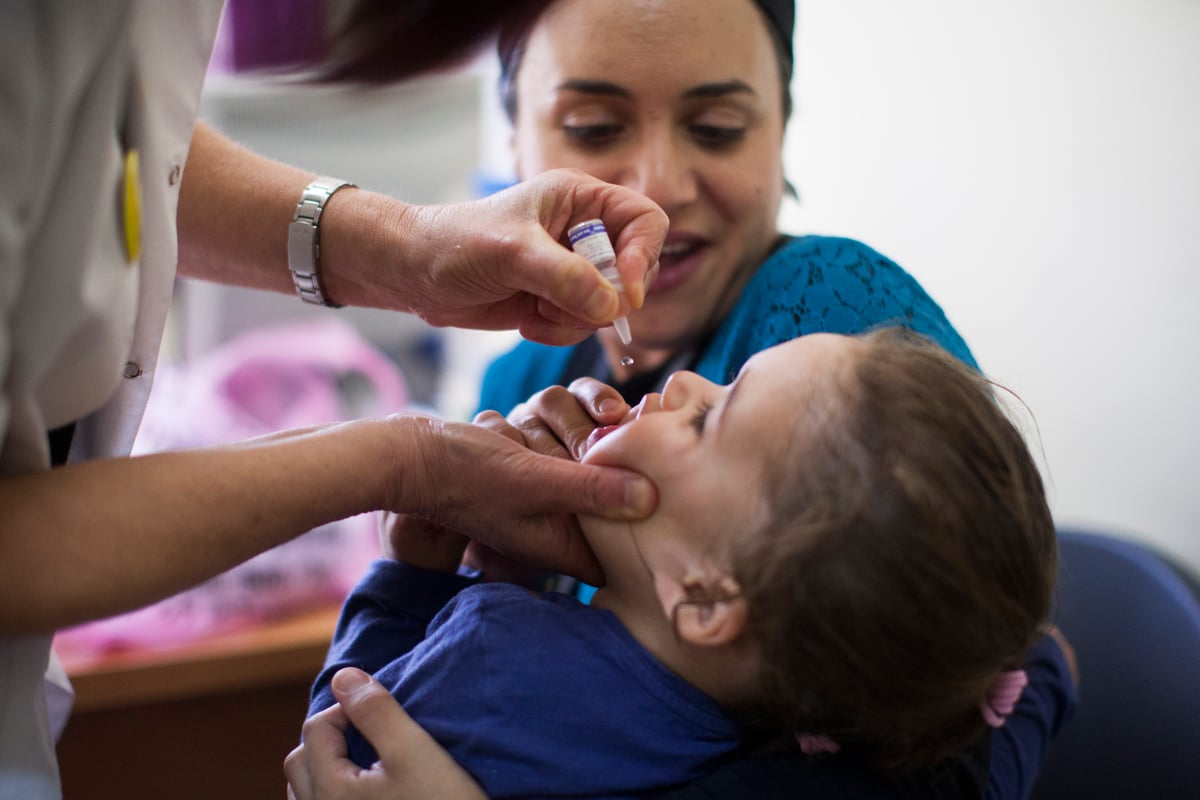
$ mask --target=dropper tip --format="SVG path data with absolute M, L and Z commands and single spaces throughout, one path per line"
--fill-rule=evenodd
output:
M 627 346 L 631 344 L 632 340 L 631 334 L 628 322 L 625 317 L 619 317 L 614 320 L 612 324 L 618 336 L 623 344 Z

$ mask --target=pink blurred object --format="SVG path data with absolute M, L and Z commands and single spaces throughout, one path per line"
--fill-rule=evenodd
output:
M 251 331 L 187 365 L 161 365 L 134 449 L 135 454 L 216 445 L 301 426 L 402 411 L 409 398 L 399 369 L 346 322 L 334 318 Z M 174 645 L 237 629 L 341 600 L 379 550 L 376 514 L 365 514 L 314 529 L 194 588 L 143 609 L 59 632 L 54 643 L 59 652 L 76 658 L 123 649 Z

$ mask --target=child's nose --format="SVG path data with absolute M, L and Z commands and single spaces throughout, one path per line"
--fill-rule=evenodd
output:
M 636 407 L 632 410 L 631 415 L 633 419 L 639 419 L 643 414 L 650 413 L 654 413 L 662 410 L 663 404 L 663 396 L 658 393 L 649 393 L 643 397 Z
M 673 410 L 686 406 L 690 400 L 700 389 L 702 379 L 694 373 L 686 371 L 680 371 L 671 376 L 664 387 L 661 398 L 661 408 L 668 410 Z

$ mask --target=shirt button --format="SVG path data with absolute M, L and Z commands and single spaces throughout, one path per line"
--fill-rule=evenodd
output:
M 181 168 L 179 164 L 175 164 L 170 171 L 168 178 L 168 182 L 170 186 L 175 186 L 179 181 L 181 174 Z
M 141 367 L 136 363 L 131 361 L 126 363 L 123 370 L 124 377 L 130 379 L 136 378 L 142 375 L 143 371 Z

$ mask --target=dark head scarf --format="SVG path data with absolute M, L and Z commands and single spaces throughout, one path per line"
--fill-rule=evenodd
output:
M 793 41 L 795 17 L 795 0 L 754 0 L 766 23 L 776 50 L 782 84 L 784 120 L 790 116 L 791 108 L 790 84 L 793 72 Z M 499 84 L 502 103 L 511 120 L 515 117 L 516 103 L 515 82 L 517 71 L 522 60 L 529 32 L 540 13 L 540 7 L 538 13 L 518 15 L 506 21 L 499 33 L 497 46 L 501 72 Z
M 795 0 L 755 0 L 756 4 L 762 12 L 768 23 L 768 27 L 777 47 L 785 87 L 790 83 L 793 72 L 793 47 L 795 16 Z

